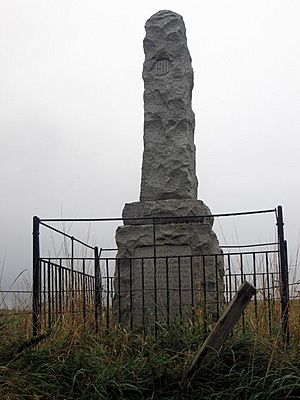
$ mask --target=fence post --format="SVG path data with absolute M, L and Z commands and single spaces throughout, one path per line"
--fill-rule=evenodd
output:
M 277 209 L 277 224 L 279 247 L 280 273 L 281 287 L 281 308 L 282 328 L 284 340 L 288 345 L 289 342 L 289 285 L 288 270 L 287 247 L 287 243 L 284 238 L 284 227 L 282 206 L 279 205 Z
M 40 322 L 41 314 L 41 277 L 40 262 L 40 258 L 39 227 L 40 221 L 38 217 L 34 215 L 33 220 L 33 294 L 33 299 L 32 320 L 33 336 L 37 336 L 40 332 L 41 320 Z
M 75 298 L 74 283 L 74 238 L 75 237 L 71 236 L 71 274 L 71 307 L 72 317 L 74 317 L 74 302 Z M 79 292 L 80 294 L 80 291 Z
M 96 245 L 94 249 L 95 265 L 95 269 L 94 273 L 95 277 L 95 299 L 94 297 L 95 305 L 95 330 L 97 334 L 99 330 L 99 309 L 101 312 L 101 281 L 100 268 L 99 251 L 97 246 Z

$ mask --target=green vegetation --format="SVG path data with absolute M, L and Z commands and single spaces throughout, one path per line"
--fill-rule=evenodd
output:
M 223 399 L 267 400 L 300 399 L 300 355 L 296 348 L 284 349 L 279 339 L 262 339 L 237 332 L 227 340 L 220 352 L 210 365 L 200 367 L 195 375 L 183 389 L 180 382 L 184 372 L 192 360 L 195 353 L 204 336 L 202 330 L 189 326 L 183 327 L 175 326 L 169 331 L 164 332 L 157 341 L 117 329 L 106 334 L 96 335 L 87 329 L 70 327 L 62 323 L 49 335 L 44 335 L 38 343 L 26 336 L 26 323 L 20 323 L 19 317 L 9 318 L 4 314 L 0 320 L 0 399 L 127 399 L 131 400 L 154 399 L 164 400 L 179 399 Z

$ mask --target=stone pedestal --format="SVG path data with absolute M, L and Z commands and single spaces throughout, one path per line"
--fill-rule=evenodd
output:
M 213 219 L 207 206 L 201 200 L 172 200 L 149 201 L 126 204 L 123 211 L 124 226 L 117 229 L 116 238 L 118 249 L 115 282 L 115 290 L 116 294 L 113 305 L 117 320 L 128 326 L 138 328 L 144 325 L 148 326 L 156 322 L 163 324 L 171 323 L 178 319 L 184 319 L 193 318 L 204 314 L 210 318 L 215 319 L 221 306 L 224 287 L 223 280 L 223 258 L 216 236 L 212 230 Z

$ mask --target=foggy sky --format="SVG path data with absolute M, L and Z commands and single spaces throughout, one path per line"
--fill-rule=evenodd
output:
M 27 269 L 26 276 L 31 277 L 31 245 L 32 217 L 120 217 L 125 202 L 138 201 L 140 184 L 143 143 L 143 83 L 142 78 L 144 23 L 151 15 L 161 9 L 170 9 L 182 15 L 185 21 L 194 74 L 193 107 L 196 117 L 195 141 L 196 145 L 197 174 L 199 182 L 198 198 L 204 200 L 214 213 L 273 208 L 280 204 L 284 207 L 286 232 L 291 260 L 295 265 L 300 225 L 299 216 L 300 85 L 299 81 L 300 61 L 300 2 L 296 0 L 214 1 L 132 1 L 0 0 L 0 117 L 1 181 L 0 218 L 1 222 L 0 245 L 0 260 L 4 270 L 1 286 L 6 288 L 21 270 Z M 249 226 L 234 227 L 236 233 L 243 241 L 251 231 L 250 241 L 269 239 L 263 222 L 249 220 Z M 106 247 L 113 245 L 114 225 L 109 232 L 96 227 L 92 235 Z

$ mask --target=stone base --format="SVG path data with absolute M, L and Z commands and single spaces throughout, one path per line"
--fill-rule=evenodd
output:
M 207 224 L 211 226 L 213 225 L 213 218 L 211 217 L 211 213 L 208 207 L 200 200 L 185 199 L 185 200 L 170 199 L 166 200 L 145 201 L 129 203 L 125 204 L 122 215 L 124 219 L 124 225 L 143 225 L 152 224 L 152 218 L 156 218 L 156 223 L 163 224 L 173 222 L 177 222 L 179 221 L 170 217 L 190 217 L 184 220 L 184 222 L 199 222 Z M 130 220 L 130 218 L 140 218 L 135 220 Z M 193 216 L 198 218 L 192 218 Z M 162 219 L 158 218 L 162 217 Z
M 224 271 L 223 256 L 216 236 L 212 230 L 213 220 L 210 216 L 210 210 L 201 200 L 158 200 L 126 204 L 123 211 L 124 226 L 117 228 L 116 239 L 118 250 L 114 284 L 116 293 L 113 302 L 113 306 L 116 317 L 123 324 L 136 328 L 156 322 L 162 324 L 171 322 L 179 318 L 190 318 L 196 315 L 206 315 L 215 320 L 220 313 L 224 300 L 224 286 L 223 279 Z M 155 217 L 155 235 L 153 227 L 153 217 Z M 129 218 L 142 218 L 136 221 Z M 173 217 L 190 217 L 176 219 Z

